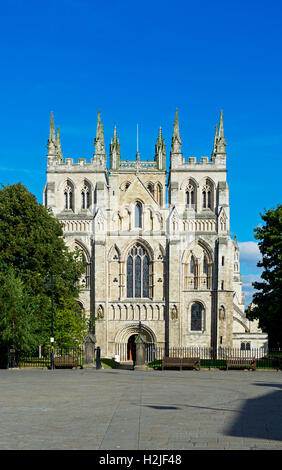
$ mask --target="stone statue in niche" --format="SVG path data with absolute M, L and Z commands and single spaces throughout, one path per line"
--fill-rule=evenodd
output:
M 224 306 L 220 306 L 219 311 L 219 318 L 220 320 L 224 320 L 225 318 L 225 310 Z
M 178 317 L 177 307 L 174 305 L 171 309 L 171 318 L 172 320 L 176 320 Z
M 103 319 L 104 317 L 104 310 L 102 305 L 99 305 L 99 306 L 97 310 L 97 315 L 96 317 L 99 321 L 99 319 Z

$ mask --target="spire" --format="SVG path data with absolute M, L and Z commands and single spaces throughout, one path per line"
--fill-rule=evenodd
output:
M 215 130 L 214 142 L 213 149 L 213 153 L 217 152 L 216 151 L 216 147 L 218 138 L 218 127 L 216 123 Z
M 179 109 L 176 109 L 175 116 L 174 126 L 173 131 L 172 143 L 172 147 L 171 152 L 173 153 L 180 154 L 181 152 L 181 140 L 179 130 L 178 110 Z
M 218 133 L 217 148 L 217 153 L 225 153 L 226 141 L 224 136 L 223 119 L 223 111 L 221 110 L 220 116 L 220 120 Z
M 104 135 L 103 126 L 101 123 L 101 117 L 100 110 L 98 110 L 97 122 L 96 137 L 94 143 L 95 141 L 95 155 L 105 155 L 105 150 Z
M 51 110 L 50 125 L 49 140 L 55 142 L 56 140 L 55 136 L 55 132 L 54 119 L 53 113 Z
M 223 112 L 221 109 L 220 115 L 220 119 L 219 126 L 218 128 L 216 124 L 215 133 L 215 134 L 213 146 L 212 159 L 213 162 L 217 162 L 225 165 L 226 163 L 226 153 L 225 149 L 226 145 L 226 141 L 224 136 L 223 117 Z
M 223 119 L 223 110 L 221 110 L 220 117 L 219 131 L 218 134 L 219 138 L 222 137 L 224 137 Z
M 162 136 L 162 129 L 160 126 L 159 131 L 157 142 L 155 146 L 155 161 L 157 162 L 157 166 L 159 170 L 165 170 L 165 161 L 166 149 L 164 140 Z
M 51 112 L 50 122 L 50 126 L 49 137 L 47 145 L 48 152 L 48 156 L 56 156 L 56 139 L 55 132 L 54 119 L 53 112 Z
M 117 130 L 115 125 L 114 130 L 114 134 L 112 140 L 111 138 L 110 151 L 110 168 L 112 169 L 116 169 L 119 167 L 120 157 L 120 148 L 119 139 L 117 135 Z
M 57 154 L 60 159 L 62 159 L 63 153 L 62 155 L 61 145 L 60 134 L 60 130 L 58 126 L 57 128 Z

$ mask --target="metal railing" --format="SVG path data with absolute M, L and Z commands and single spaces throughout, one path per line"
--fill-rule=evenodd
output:
M 8 349 L 7 362 L 7 368 L 52 368 L 52 352 L 50 348 L 43 349 L 39 348 L 35 350 L 30 352 L 19 351 L 14 349 Z M 84 362 L 84 348 L 58 348 L 54 347 L 54 358 L 61 357 L 77 359 L 80 366 L 82 366 Z
M 239 348 L 217 348 L 217 349 L 206 347 L 185 347 L 179 348 L 175 347 L 173 348 L 169 348 L 169 357 L 178 357 L 183 358 L 196 357 L 200 357 L 202 368 L 226 368 L 226 358 L 256 358 L 257 368 L 270 368 L 278 370 L 282 367 L 282 349 L 273 349 L 265 350 L 265 348 L 254 348 L 247 350 L 243 350 Z M 161 361 L 165 354 L 165 348 L 156 346 L 152 343 L 146 343 L 146 362 L 157 367 L 161 365 Z M 127 343 L 123 343 L 119 344 L 116 344 L 116 354 L 118 355 L 121 362 L 129 360 L 129 349 Z

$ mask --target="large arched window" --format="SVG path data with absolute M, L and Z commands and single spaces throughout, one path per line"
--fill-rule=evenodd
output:
M 205 208 L 209 208 L 213 210 L 213 186 L 211 182 L 207 179 L 202 189 L 202 206 L 205 210 Z
M 135 206 L 135 227 L 137 228 L 141 228 L 142 226 L 142 206 L 140 202 L 137 202 Z
M 73 210 L 74 202 L 73 194 L 74 192 L 72 182 L 71 184 L 68 180 L 67 182 L 64 190 L 64 203 L 65 209 L 69 209 Z
M 139 244 L 135 244 L 131 249 L 128 256 L 127 261 L 127 298 L 149 298 L 149 280 L 150 276 L 149 271 L 150 267 L 148 254 L 144 248 Z
M 194 185 L 190 180 L 189 183 L 186 188 L 186 205 L 190 208 L 195 208 L 196 200 L 196 196 L 195 198 L 196 193 L 196 189 Z
M 193 303 L 191 307 L 191 331 L 201 331 L 203 328 L 203 308 L 201 304 L 199 303 Z
M 86 181 L 81 191 L 81 208 L 84 209 L 88 209 L 90 206 L 91 201 L 90 200 L 90 187 L 88 183 Z

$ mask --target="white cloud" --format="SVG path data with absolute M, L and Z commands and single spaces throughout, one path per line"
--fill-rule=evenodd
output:
M 243 291 L 245 295 L 245 304 L 246 306 L 250 304 L 252 300 L 253 294 L 255 293 L 255 289 L 252 285 L 253 282 L 260 281 L 261 279 L 259 274 L 245 274 L 247 275 L 242 275 L 242 285 Z
M 240 268 L 242 276 L 242 285 L 243 291 L 245 295 L 245 305 L 249 305 L 251 303 L 252 299 L 255 289 L 253 288 L 252 283 L 260 280 L 260 274 L 262 271 L 262 269 L 257 267 L 257 263 L 262 259 L 257 242 L 249 241 L 247 242 L 242 242 L 238 243 L 240 251 Z
M 240 263 L 256 266 L 257 262 L 262 259 L 261 258 L 261 254 L 257 243 L 252 241 L 247 241 L 249 242 L 242 242 L 238 243 L 240 251 Z

